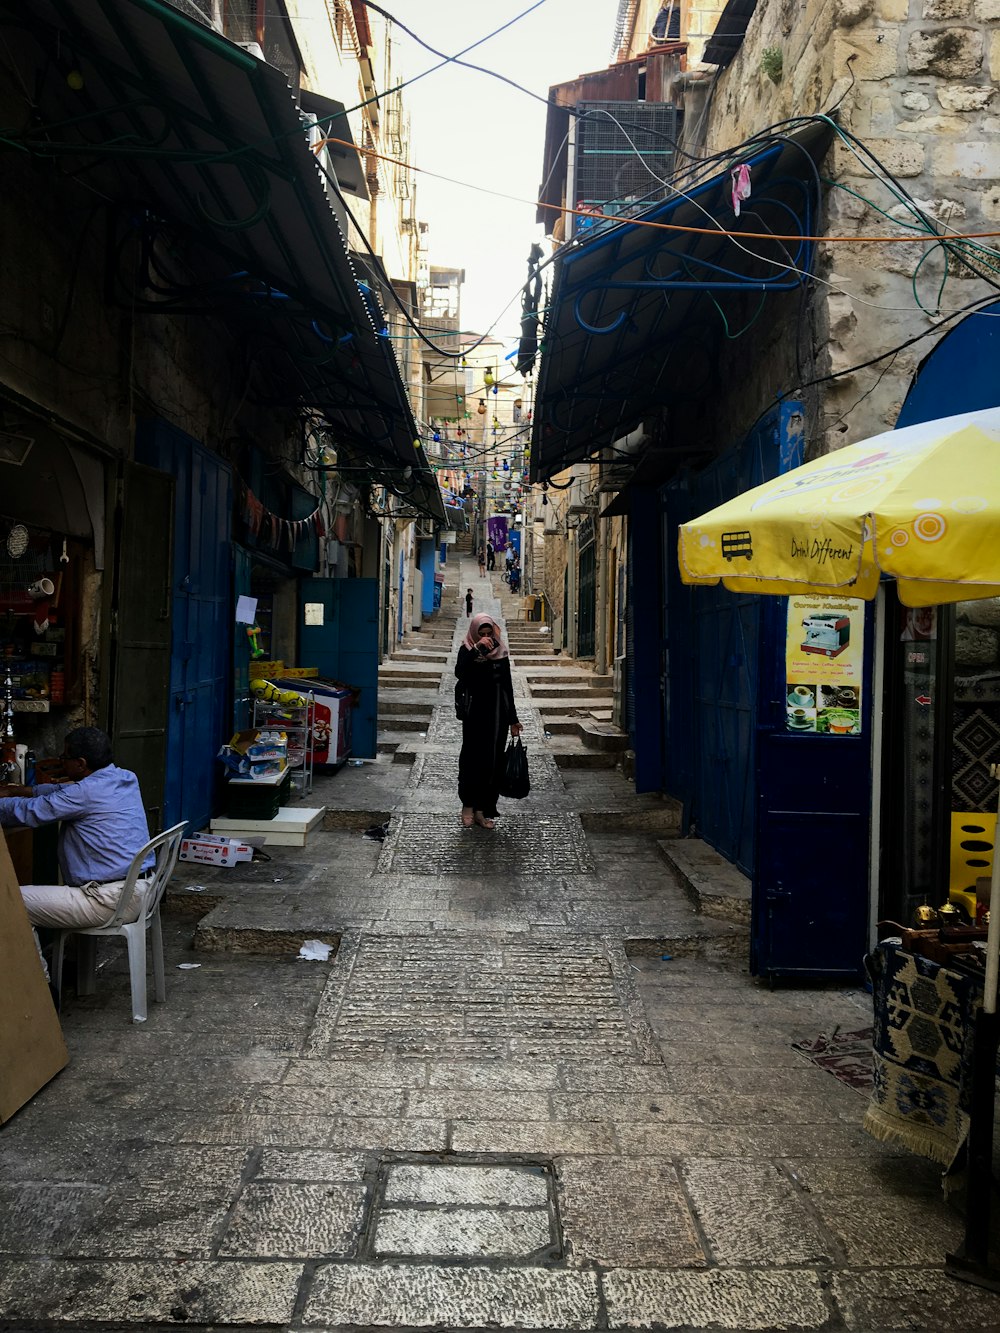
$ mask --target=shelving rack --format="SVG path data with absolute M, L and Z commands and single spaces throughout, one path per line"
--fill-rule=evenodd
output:
M 313 784 L 313 752 L 312 727 L 314 712 L 314 699 L 312 693 L 304 693 L 304 703 L 300 705 L 287 705 L 259 700 L 254 700 L 253 715 L 253 726 L 257 729 L 279 729 L 285 732 L 288 742 L 288 766 L 295 795 L 301 798 L 311 793 Z

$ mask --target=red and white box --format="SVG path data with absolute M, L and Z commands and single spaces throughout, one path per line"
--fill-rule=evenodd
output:
M 238 840 L 204 832 L 200 832 L 182 840 L 179 856 L 179 860 L 205 864 L 227 866 L 250 861 L 253 855 L 253 847 Z

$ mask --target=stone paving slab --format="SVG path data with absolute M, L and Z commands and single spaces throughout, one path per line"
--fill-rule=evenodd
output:
M 587 1156 L 558 1159 L 560 1214 L 565 1240 L 573 1266 L 680 1268 L 704 1266 L 708 1261 L 681 1181 L 672 1162 L 659 1158 Z
M 601 1279 L 607 1306 L 609 1328 L 650 1328 L 685 1331 L 701 1329 L 730 1330 L 746 1333 L 784 1329 L 818 1329 L 826 1325 L 831 1315 L 818 1274 L 808 1271 L 769 1272 L 759 1269 L 751 1272 L 719 1271 L 700 1273 L 613 1270 Z
M 299 1182 L 254 1182 L 245 1189 L 229 1219 L 219 1252 L 220 1257 L 326 1258 L 349 1255 L 355 1249 L 362 1223 L 367 1196 L 366 1188 L 361 1184 Z
M 603 1049 L 641 1059 L 653 1059 L 648 1030 L 636 1004 L 624 958 L 598 939 L 535 941 L 512 937 L 439 933 L 419 936 L 361 936 L 344 942 L 317 1010 L 308 1046 L 311 1056 L 336 1057 L 345 1043 L 364 1042 L 388 1055 L 460 1052 L 467 1055 L 518 1053 L 534 1056 L 550 1049 L 561 1057 L 570 1052 L 585 1057 Z M 558 1005 L 546 1001 L 530 1004 L 548 980 Z
M 460 1328 L 511 1327 L 564 1330 L 594 1329 L 598 1311 L 598 1282 L 596 1274 L 552 1271 L 539 1268 L 434 1267 L 423 1265 L 386 1264 L 378 1266 L 327 1265 L 320 1268 L 303 1318 L 304 1325 L 416 1328 L 433 1327 Z
M 302 1272 L 302 1264 L 237 1262 L 194 1263 L 78 1262 L 56 1264 L 43 1260 L 9 1262 L 0 1273 L 0 1317 L 11 1321 L 45 1319 L 81 1324 L 85 1321 L 127 1319 L 133 1326 L 156 1322 L 261 1325 L 285 1324 L 291 1317 Z
M 477 1260 L 487 1257 L 504 1261 L 522 1259 L 540 1261 L 541 1252 L 551 1249 L 550 1223 L 547 1209 L 430 1208 L 410 1209 L 385 1207 L 379 1215 L 373 1246 L 375 1256 L 391 1258 L 420 1257 L 435 1259 L 454 1258 Z
M 905 1330 L 926 1329 L 942 1333 L 973 1333 L 978 1330 L 994 1332 L 1000 1324 L 1000 1300 L 997 1295 L 954 1280 L 939 1270 L 929 1271 L 925 1268 L 900 1268 L 895 1266 L 872 1271 L 835 1273 L 832 1278 L 832 1294 L 844 1317 L 846 1327 L 854 1333 L 894 1333 Z

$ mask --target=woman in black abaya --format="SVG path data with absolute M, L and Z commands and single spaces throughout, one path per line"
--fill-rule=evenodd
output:
M 488 615 L 478 614 L 471 619 L 467 634 L 459 648 L 455 675 L 470 687 L 471 707 L 463 725 L 463 742 L 459 760 L 459 795 L 462 802 L 462 825 L 468 828 L 474 824 L 493 829 L 508 730 L 511 736 L 519 736 L 522 730 L 516 714 L 508 650 L 495 621 Z

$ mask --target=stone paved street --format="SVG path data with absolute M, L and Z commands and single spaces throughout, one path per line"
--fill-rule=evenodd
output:
M 0 1132 L 0 1330 L 102 1329 L 522 1329 L 821 1330 L 825 1333 L 961 1333 L 1000 1328 L 1000 1298 L 944 1276 L 943 1255 L 960 1241 L 960 1216 L 943 1201 L 937 1167 L 869 1138 L 860 1128 L 867 1097 L 806 1058 L 792 1043 L 871 1026 L 870 998 L 862 989 L 762 984 L 747 974 L 747 927 L 698 914 L 658 847 L 674 814 L 655 798 L 636 796 L 617 770 L 557 767 L 516 660 L 515 676 L 532 768 L 532 796 L 503 804 L 495 832 L 460 828 L 456 783 L 458 743 L 450 659 L 427 668 L 441 674 L 425 730 L 409 732 L 410 764 L 390 752 L 317 783 L 328 816 L 302 849 L 273 847 L 270 860 L 226 870 L 180 865 L 165 916 L 168 999 L 140 1027 L 129 1023 L 124 953 L 102 948 L 96 995 L 68 998 L 62 1018 L 72 1063 Z M 489 584 L 464 560 L 456 587 L 475 586 L 476 606 L 500 614 Z M 328 963 L 297 960 L 299 943 L 315 936 L 336 946 Z M 452 587 L 438 623 L 451 629 L 458 602 Z M 422 632 L 437 653 L 450 644 L 432 624 Z M 421 635 L 397 659 L 420 661 Z M 384 840 L 364 834 L 387 823 Z

